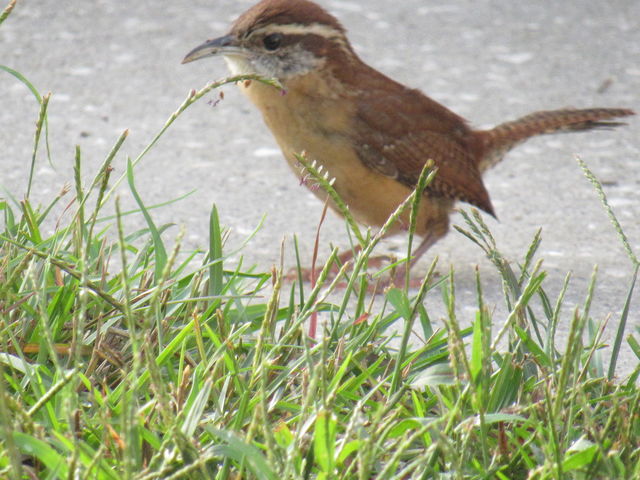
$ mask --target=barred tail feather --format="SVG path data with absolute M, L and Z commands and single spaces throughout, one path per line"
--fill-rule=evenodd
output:
M 622 122 L 610 120 L 635 114 L 635 112 L 629 109 L 597 108 L 590 109 L 567 109 L 535 112 L 513 121 L 503 123 L 489 130 L 480 132 L 480 139 L 483 155 L 479 155 L 480 161 L 479 168 L 482 172 L 498 163 L 509 150 L 531 137 L 546 134 L 583 131 L 587 130 L 612 128 L 626 124 Z

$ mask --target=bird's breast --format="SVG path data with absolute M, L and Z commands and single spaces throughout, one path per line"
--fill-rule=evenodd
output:
M 393 179 L 371 169 L 360 160 L 354 147 L 354 139 L 352 122 L 355 115 L 355 104 L 334 90 L 330 91 L 327 84 L 313 84 L 314 79 L 303 82 L 293 83 L 289 82 L 285 91 L 254 81 L 241 85 L 242 90 L 261 112 L 265 122 L 273 134 L 291 168 L 305 186 L 321 199 L 326 199 L 326 192 L 311 179 L 295 156 L 303 154 L 309 162 L 316 161 L 334 182 L 334 187 L 357 221 L 364 224 L 379 227 L 411 193 L 410 189 Z M 391 233 L 399 232 L 408 222 L 408 209 L 407 218 L 399 222 Z M 337 208 L 330 202 L 333 209 Z

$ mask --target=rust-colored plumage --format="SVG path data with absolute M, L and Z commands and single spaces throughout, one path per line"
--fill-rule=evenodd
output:
M 537 112 L 488 130 L 473 130 L 463 118 L 416 90 L 408 88 L 365 64 L 353 50 L 339 21 L 315 3 L 307 0 L 263 0 L 241 15 L 226 36 L 206 42 L 188 54 L 185 62 L 212 55 L 223 55 L 234 73 L 254 73 L 277 78 L 284 87 L 286 95 L 259 82 L 241 84 L 242 90 L 259 109 L 292 168 L 299 171 L 295 155 L 302 152 L 323 166 L 335 180 L 334 186 L 357 219 L 367 225 L 380 226 L 413 189 L 426 162 L 432 159 L 438 170 L 435 179 L 425 192 L 418 215 L 417 233 L 424 239 L 414 254 L 414 261 L 448 231 L 450 214 L 456 201 L 468 202 L 493 215 L 494 211 L 481 174 L 500 161 L 509 150 L 532 136 L 567 131 L 577 131 L 621 125 L 612 119 L 635 114 L 632 110 L 603 108 L 558 110 Z M 401 231 L 406 222 L 406 216 L 391 233 Z M 324 198 L 324 192 L 315 190 L 316 195 Z
M 231 31 L 243 35 L 266 25 L 295 25 L 308 26 L 314 24 L 321 24 L 328 25 L 344 34 L 345 30 L 337 19 L 317 4 L 309 1 L 283 0 L 272 0 L 259 2 L 244 13 L 234 22 Z

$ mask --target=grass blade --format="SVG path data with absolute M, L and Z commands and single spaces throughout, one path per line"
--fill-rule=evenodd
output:
M 167 253 L 164 245 L 162 241 L 160 233 L 157 228 L 136 189 L 134 180 L 133 165 L 130 159 L 127 160 L 127 178 L 131 192 L 143 215 L 149 229 L 154 247 L 155 258 L 154 267 L 154 278 L 156 283 L 160 281 L 167 262 Z

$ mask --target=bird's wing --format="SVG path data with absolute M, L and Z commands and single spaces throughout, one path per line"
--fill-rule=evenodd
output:
M 464 120 L 417 91 L 405 89 L 391 95 L 372 92 L 360 100 L 355 118 L 355 129 L 354 145 L 361 161 L 372 169 L 395 179 L 411 188 L 415 187 L 420 174 L 428 160 L 432 160 L 437 170 L 434 180 L 427 188 L 428 194 L 467 202 L 493 215 L 493 209 L 488 193 L 485 188 L 472 151 L 472 133 Z

